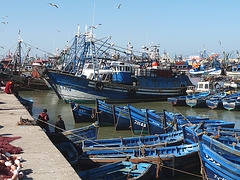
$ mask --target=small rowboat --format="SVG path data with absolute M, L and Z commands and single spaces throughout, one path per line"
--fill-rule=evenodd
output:
M 148 179 L 148 174 L 149 174 L 151 170 L 152 164 L 148 163 L 134 163 L 125 161 L 121 161 L 119 162 L 113 163 L 102 166 L 92 169 L 88 170 L 78 173 L 78 174 L 82 180 L 87 180 L 110 179 L 108 180 L 113 179 L 124 180 L 129 179 L 127 180 L 134 179 L 132 180 L 143 179 Z

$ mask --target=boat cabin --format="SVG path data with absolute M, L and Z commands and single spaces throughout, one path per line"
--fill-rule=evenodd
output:
M 93 63 L 86 63 L 83 68 L 83 70 L 81 76 L 85 76 L 88 80 L 89 79 L 93 80 L 94 78 L 94 70 Z M 110 68 L 104 67 L 106 68 L 100 68 L 98 71 L 99 75 L 98 75 L 102 82 L 103 81 L 108 81 L 112 79 L 112 70 Z M 95 72 L 96 74 L 96 71 Z
M 132 84 L 133 82 L 131 75 L 132 75 L 133 68 L 131 64 L 122 62 L 112 62 L 111 64 L 113 75 L 113 82 L 115 82 L 127 84 Z
M 208 81 L 203 81 L 205 82 L 200 81 L 199 83 L 198 81 L 196 88 L 193 87 L 195 86 L 189 86 L 187 90 L 186 91 L 187 94 L 190 95 L 197 93 L 208 92 L 212 90 L 213 90 L 213 84 Z

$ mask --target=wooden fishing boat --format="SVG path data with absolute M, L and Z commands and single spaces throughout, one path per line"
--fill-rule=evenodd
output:
M 217 130 L 216 129 L 211 127 L 206 129 L 201 125 L 197 126 L 193 126 L 189 127 L 184 126 L 183 128 L 183 132 L 184 140 L 186 143 L 196 143 L 201 141 L 205 141 L 205 144 L 207 144 L 216 149 L 217 146 L 213 144 L 219 144 L 218 146 L 223 148 L 223 145 L 221 144 L 224 144 L 224 146 L 230 146 L 228 147 L 232 148 L 234 143 L 234 149 L 240 149 L 239 146 L 239 140 L 236 136 L 236 132 L 234 129 L 228 128 L 221 128 Z M 202 136 L 203 134 L 207 134 L 209 136 Z M 230 149 L 226 147 L 225 147 L 225 149 Z M 225 130 L 220 130 L 222 129 L 227 129 Z
M 192 108 L 194 107 L 195 108 L 202 108 L 207 107 L 206 102 L 206 97 L 208 96 L 201 96 L 203 97 L 193 98 L 186 98 L 186 104 Z
M 32 116 L 33 101 L 34 100 L 31 100 L 25 99 L 19 96 L 16 96 L 17 98 L 20 102 L 28 111 Z
M 214 95 L 211 97 L 207 99 L 206 100 L 206 104 L 209 108 L 214 109 L 223 109 L 222 99 L 226 97 L 226 93 L 224 92 L 222 93 L 221 93 Z
M 131 125 L 132 129 L 135 134 L 148 134 L 152 135 L 157 134 L 162 134 L 167 132 L 167 129 L 163 129 L 168 126 L 163 122 L 162 124 L 162 121 L 164 121 L 164 118 L 160 118 L 162 117 L 158 114 L 151 112 L 147 110 L 146 111 L 145 113 L 142 111 L 133 107 L 134 106 L 128 105 L 129 112 Z
M 171 105 L 176 106 L 186 106 L 187 105 L 186 102 L 186 96 L 181 96 L 177 97 L 173 97 L 167 98 L 168 101 Z
M 161 163 L 165 165 L 161 168 L 161 171 L 158 169 L 159 176 L 171 176 L 176 172 L 175 169 L 190 172 L 195 169 L 200 170 L 199 164 L 198 149 L 198 144 L 190 144 L 188 145 L 183 145 L 167 147 L 158 148 L 150 149 L 140 148 L 136 149 L 116 150 L 111 150 L 89 151 L 85 151 L 79 160 L 79 165 L 84 165 L 82 166 L 88 167 L 110 163 L 122 161 L 128 159 L 129 162 L 139 163 L 144 162 L 149 162 L 153 164 L 156 169 L 161 167 Z M 168 169 L 171 168 L 171 170 Z
M 115 105 L 112 106 L 97 99 L 96 100 L 96 108 L 97 118 L 99 122 L 100 126 L 113 126 L 117 129 L 115 130 L 129 130 L 130 128 L 130 122 L 128 108 L 124 106 L 115 107 Z
M 94 108 L 88 107 L 78 104 L 77 104 L 73 102 L 70 103 L 73 114 L 74 119 L 75 123 L 88 122 L 94 122 L 97 120 L 94 117 Z
M 74 129 L 62 132 L 63 135 L 69 139 L 69 140 L 75 144 L 78 144 L 84 140 L 87 139 L 93 140 L 97 138 L 98 131 L 99 125 L 98 127 L 98 122 L 96 122 L 91 125 L 83 127 L 76 129 Z
M 204 96 L 204 97 L 210 93 L 208 92 L 201 92 L 203 93 L 199 93 L 191 95 L 183 96 L 175 97 L 171 97 L 167 99 L 169 103 L 173 105 L 174 106 L 187 106 L 186 101 L 186 99 L 189 99 L 196 98 Z
M 168 112 L 164 110 L 164 112 L 166 119 L 169 123 L 172 123 L 174 121 L 178 124 L 178 128 L 181 129 L 182 126 L 187 124 L 196 125 L 200 123 L 202 123 L 206 129 L 206 127 L 218 127 L 220 127 L 219 126 L 227 128 L 234 128 L 235 124 L 236 123 L 221 121 L 223 120 L 209 120 L 209 118 L 208 117 L 192 116 L 183 117 L 181 114 L 174 114 L 170 112 Z
M 237 92 L 228 91 L 230 92 L 226 92 L 225 95 L 221 93 L 216 96 L 215 95 L 212 97 L 207 99 L 206 102 L 207 106 L 211 108 L 211 109 L 215 109 L 215 108 L 219 109 L 223 109 L 224 107 L 223 103 L 224 104 L 225 104 L 226 108 L 227 109 L 231 110 L 232 108 L 230 104 L 227 103 L 229 103 L 233 100 L 231 99 L 237 99 L 238 96 L 240 96 L 240 93 L 235 93 Z M 225 100 L 225 103 L 224 102 Z
M 194 124 L 197 125 L 201 123 L 205 124 L 204 125 L 204 127 L 219 127 L 230 128 L 234 128 L 235 124 L 236 123 L 231 122 L 227 122 L 220 120 L 205 120 L 207 121 L 201 120 L 191 120 L 190 123 L 194 125 Z M 186 120 L 178 120 L 178 123 L 181 125 L 187 124 L 190 122 Z
M 239 97 L 234 97 L 236 98 L 232 98 L 223 100 L 223 107 L 228 110 L 230 111 L 233 110 L 240 110 L 240 99 L 237 98 Z
M 78 173 L 81 179 L 86 180 L 109 179 L 117 179 L 121 180 L 132 179 L 149 179 L 149 175 L 151 170 L 152 164 L 150 163 L 135 163 L 124 161 L 119 161 L 121 162 L 117 162 L 98 167 L 99 168 L 96 168 L 88 170 Z
M 240 155 L 239 146 L 235 143 L 228 144 L 230 143 L 228 142 L 220 142 L 220 141 L 205 135 L 204 134 L 201 138 L 200 147 L 201 158 L 203 162 L 203 166 L 207 176 L 214 179 L 239 179 L 240 177 L 240 161 L 239 159 Z
M 183 115 L 179 113 L 175 113 L 175 114 L 171 112 L 169 112 L 165 110 L 164 111 L 164 115 L 166 116 L 167 120 L 167 121 L 172 122 L 174 118 L 174 117 L 180 120 L 187 120 L 192 121 L 197 120 L 201 121 L 199 120 L 209 120 L 209 117 L 193 116 L 183 116 Z
M 95 140 L 97 137 L 98 127 L 98 123 L 96 122 L 91 125 L 79 128 L 66 131 L 60 133 L 48 135 L 50 139 L 53 143 L 59 150 L 69 162 L 69 163 L 73 165 L 77 163 L 81 151 L 79 147 L 78 146 L 83 140 L 87 139 L 91 140 L 89 139 Z
M 217 153 L 209 147 L 202 142 L 200 142 L 200 151 L 203 168 L 203 171 L 202 169 L 204 179 L 217 179 L 215 180 L 221 179 L 236 180 L 240 179 L 240 165 L 229 160 L 225 158 L 221 155 Z
M 183 132 L 181 131 L 176 131 L 178 132 L 173 132 L 166 134 L 162 134 L 149 136 L 141 137 L 117 138 L 119 139 L 111 139 L 91 140 L 93 141 L 86 140 L 82 142 L 82 150 L 84 151 L 97 150 L 104 150 L 108 149 L 108 148 L 112 150 L 115 149 L 136 149 L 140 147 L 151 148 L 162 147 L 167 146 L 180 145 L 183 141 Z

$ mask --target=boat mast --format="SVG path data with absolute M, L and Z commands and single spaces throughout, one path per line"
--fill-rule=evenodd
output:
M 20 29 L 18 33 L 19 35 L 18 44 L 16 53 L 16 57 L 14 61 L 14 72 L 16 75 L 17 71 L 17 67 L 19 69 L 19 73 L 20 73 L 21 67 L 21 51 L 22 47 L 21 46 L 22 40 L 20 34 Z

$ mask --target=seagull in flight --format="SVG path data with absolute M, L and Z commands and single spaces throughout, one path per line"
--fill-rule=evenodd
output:
M 9 23 L 7 22 L 1 22 L 6 25 L 7 24 Z
M 92 28 L 97 29 L 97 27 L 101 25 L 101 24 L 96 25 L 98 26 L 91 26 L 88 28 Z
M 115 8 L 120 9 L 121 5 L 120 3 L 119 5 Z
M 2 47 L 1 45 L 0 48 L 4 49 L 3 45 Z
M 4 19 L 9 16 L 4 16 L 6 17 L 2 17 L 2 19 Z
M 49 3 L 48 4 L 57 8 L 59 7 L 55 4 Z
M 57 29 L 57 32 L 59 32 L 61 31 Z

